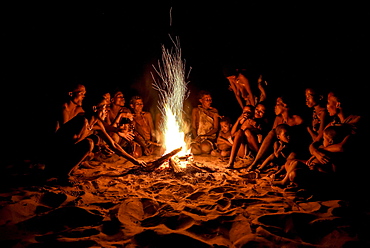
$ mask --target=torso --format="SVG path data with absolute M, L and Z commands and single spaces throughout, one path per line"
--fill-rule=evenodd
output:
M 135 114 L 134 117 L 133 122 L 134 120 L 135 129 L 143 136 L 145 140 L 151 140 L 151 131 L 150 120 L 151 122 L 149 115 L 151 114 L 147 112 L 143 112 L 139 114 Z

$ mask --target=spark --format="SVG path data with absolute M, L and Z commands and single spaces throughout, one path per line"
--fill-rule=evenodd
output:
M 170 26 L 172 26 L 172 7 L 171 7 L 169 12 L 170 20 Z
M 156 80 L 152 72 L 153 83 L 152 85 L 159 95 L 159 101 L 158 106 L 163 118 L 160 127 L 163 135 L 162 142 L 165 149 L 165 153 L 178 148 L 182 147 L 181 155 L 186 154 L 188 149 L 185 134 L 189 128 L 189 125 L 183 120 L 183 106 L 184 100 L 188 97 L 190 92 L 187 88 L 187 84 L 185 76 L 185 60 L 182 59 L 182 54 L 179 39 L 173 40 L 171 36 L 170 37 L 174 47 L 169 50 L 162 44 L 162 59 L 158 62 L 157 69 L 153 64 L 153 67 L 160 80 Z

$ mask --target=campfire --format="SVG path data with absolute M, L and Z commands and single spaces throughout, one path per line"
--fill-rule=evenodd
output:
M 189 124 L 184 121 L 183 116 L 183 106 L 184 100 L 188 97 L 189 93 L 185 79 L 185 62 L 182 60 L 180 44 L 178 39 L 175 41 L 171 38 L 174 45 L 174 49 L 168 50 L 162 44 L 162 60 L 158 62 L 158 66 L 157 68 L 153 66 L 160 80 L 156 80 L 153 74 L 153 88 L 158 91 L 159 97 L 159 102 L 158 107 L 162 116 L 162 121 L 160 127 L 161 134 L 159 138 L 165 151 L 164 154 L 168 154 L 179 148 L 180 151 L 166 161 L 161 166 L 162 169 L 170 166 L 174 168 L 175 172 L 179 172 L 186 168 L 193 159 L 192 155 L 189 148 L 190 139 L 187 139 L 186 134 L 189 129 Z

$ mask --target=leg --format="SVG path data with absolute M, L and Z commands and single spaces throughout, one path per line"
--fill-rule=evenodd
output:
M 235 160 L 238 152 L 241 145 L 244 140 L 244 134 L 240 129 L 236 134 L 234 138 L 234 141 L 231 149 L 229 161 L 227 166 L 231 168 L 234 166 Z
M 138 158 L 144 155 L 143 154 L 142 148 L 138 143 L 133 141 L 132 146 L 133 152 L 132 150 L 132 155 L 134 158 Z
M 273 142 L 276 138 L 276 134 L 274 129 L 267 134 L 267 135 L 263 141 L 256 155 L 255 159 L 248 169 L 249 170 L 253 169 L 254 167 L 258 165 L 263 158 L 264 156 L 265 158 L 266 154 L 272 147 Z
M 231 146 L 227 144 L 221 144 L 218 146 L 219 152 L 221 157 L 226 157 L 230 156 L 230 153 L 232 146 Z
M 261 171 L 275 159 L 275 155 L 272 153 L 271 155 L 266 158 L 263 162 L 257 169 Z
M 222 150 L 220 154 L 222 158 L 223 157 L 227 157 L 230 156 L 230 150 Z
M 192 143 L 191 146 L 191 153 L 195 155 L 200 155 L 202 151 L 201 150 L 200 145 L 197 143 Z
M 256 134 L 253 133 L 250 129 L 246 129 L 244 132 L 246 139 L 247 139 L 248 147 L 255 152 L 258 152 L 259 148 L 258 138 Z
M 77 167 L 80 163 L 86 159 L 89 154 L 93 151 L 94 146 L 94 142 L 91 138 L 87 138 L 74 145 L 67 147 L 60 147 L 56 149 L 51 156 L 51 162 L 46 166 L 45 171 L 49 177 L 56 177 L 62 179 L 66 179 L 69 175 L 72 170 Z
M 208 154 L 212 151 L 213 148 L 212 145 L 211 141 L 207 140 L 204 140 L 200 145 L 201 153 Z
M 276 185 L 284 185 L 288 184 L 291 180 L 292 179 L 294 179 L 295 175 L 295 171 L 300 165 L 300 161 L 296 160 L 288 160 L 284 165 L 286 172 L 286 174 L 284 178 L 280 181 L 277 181 L 273 183 Z

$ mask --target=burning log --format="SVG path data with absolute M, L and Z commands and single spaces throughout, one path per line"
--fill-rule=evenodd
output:
M 149 162 L 146 167 L 143 167 L 139 166 L 140 169 L 144 171 L 149 172 L 153 171 L 160 166 L 165 162 L 178 153 L 182 150 L 182 147 L 179 148 L 174 150 L 169 153 L 166 154 L 159 158 L 159 159 Z
M 174 156 L 169 159 L 169 165 L 171 166 L 175 173 L 179 173 L 184 171 L 184 167 L 183 169 L 180 165 L 181 161 L 179 157 L 178 156 Z
M 166 154 L 156 160 L 148 162 L 146 167 L 145 165 L 145 167 L 139 165 L 129 168 L 125 171 L 121 173 L 117 174 L 113 173 L 104 173 L 97 175 L 96 175 L 89 177 L 84 177 L 84 179 L 93 180 L 94 180 L 102 176 L 111 177 L 120 177 L 125 176 L 129 174 L 134 174 L 140 172 L 151 172 L 158 168 L 159 167 L 165 162 L 178 153 L 182 150 L 181 146 L 180 148 L 174 150 L 169 153 Z

